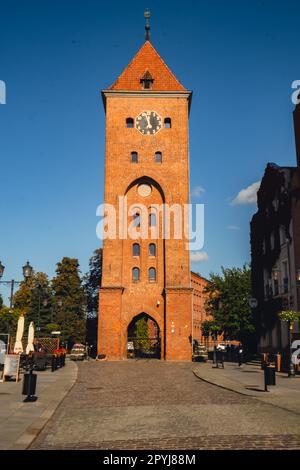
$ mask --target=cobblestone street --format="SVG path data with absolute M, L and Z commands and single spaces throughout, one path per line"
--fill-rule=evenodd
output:
M 32 445 L 30 449 L 276 449 L 300 449 L 299 415 L 262 402 L 254 398 L 241 395 L 204 382 L 193 374 L 194 364 L 139 360 L 141 361 L 107 362 L 99 363 L 92 361 L 78 364 L 79 370 L 77 381 L 45 427 Z

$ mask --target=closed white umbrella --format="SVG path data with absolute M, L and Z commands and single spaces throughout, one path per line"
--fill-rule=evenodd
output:
M 22 315 L 19 316 L 17 328 L 16 339 L 14 347 L 14 352 L 15 354 L 19 354 L 23 352 L 22 337 L 23 337 L 24 329 L 24 316 Z
M 26 349 L 26 354 L 30 354 L 29 353 L 34 351 L 34 344 L 33 346 L 34 338 L 34 323 L 32 322 L 30 322 L 28 333 L 28 343 Z

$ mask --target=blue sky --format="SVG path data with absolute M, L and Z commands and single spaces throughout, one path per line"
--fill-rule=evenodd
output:
M 190 120 L 191 183 L 194 202 L 205 203 L 205 250 L 208 261 L 193 264 L 193 269 L 205 275 L 224 266 L 240 265 L 249 260 L 249 222 L 256 204 L 231 205 L 231 200 L 244 188 L 260 180 L 267 162 L 272 161 L 284 165 L 295 165 L 295 155 L 292 122 L 291 82 L 300 78 L 299 48 L 300 38 L 299 20 L 300 4 L 298 0 L 190 1 L 156 1 L 104 2 L 89 0 L 66 1 L 2 0 L 0 4 L 0 79 L 7 83 L 7 105 L 0 105 L 0 259 L 6 266 L 5 279 L 21 279 L 21 266 L 28 259 L 35 269 L 53 275 L 56 263 L 64 256 L 79 257 L 82 272 L 86 272 L 89 257 L 99 244 L 95 231 L 97 220 L 95 211 L 103 196 L 104 140 L 104 114 L 99 92 L 114 81 L 145 40 L 143 12 L 147 6 L 152 10 L 151 29 L 152 42 L 171 69 L 185 86 L 194 91 Z M 5 287 L 1 286 L 1 293 L 6 294 Z

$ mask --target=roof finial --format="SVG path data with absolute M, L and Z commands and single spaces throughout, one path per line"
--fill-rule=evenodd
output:
M 144 12 L 144 16 L 146 20 L 146 23 L 145 28 L 146 32 L 145 35 L 146 41 L 150 41 L 150 27 L 149 20 L 151 16 L 150 10 L 148 9 Z

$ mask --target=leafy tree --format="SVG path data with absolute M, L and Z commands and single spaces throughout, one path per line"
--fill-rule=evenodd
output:
M 208 338 L 211 332 L 211 328 L 214 323 L 214 321 L 212 320 L 206 320 L 204 321 L 203 321 L 201 326 L 202 334 L 205 338 Z
M 88 273 L 84 276 L 84 285 L 86 296 L 87 309 L 86 332 L 86 340 L 88 344 L 93 346 L 93 353 L 95 353 L 97 348 L 98 315 L 99 301 L 99 289 L 101 285 L 102 271 L 102 247 L 94 251 L 93 255 L 90 259 L 89 264 L 89 269 Z
M 102 247 L 94 251 L 93 255 L 90 259 L 89 264 L 89 272 L 85 275 L 84 280 L 84 286 L 86 294 L 87 310 L 87 314 L 88 318 L 94 318 L 98 316 L 99 296 L 99 289 L 101 284 L 102 272 Z
M 62 339 L 70 343 L 78 341 L 82 342 L 85 338 L 85 307 L 86 303 L 84 290 L 79 273 L 79 264 L 77 259 L 65 257 L 57 264 L 56 275 L 52 281 L 52 286 L 54 294 L 53 305 L 54 313 L 54 323 L 58 324 L 62 333 Z
M 251 340 L 254 332 L 254 326 L 252 312 L 248 302 L 251 295 L 250 267 L 246 265 L 242 268 L 236 268 L 226 269 L 222 266 L 222 275 L 210 273 L 210 282 L 205 289 L 209 296 L 206 306 L 216 322 L 218 326 L 224 334 L 225 339 L 238 340 L 245 344 Z
M 19 308 L 23 310 L 25 315 L 26 314 L 30 311 L 32 302 L 32 291 L 34 287 L 34 282 L 33 278 L 29 278 L 28 280 L 21 282 L 19 289 L 17 291 L 14 296 L 13 300 L 13 304 L 15 308 Z
M 21 313 L 22 312 L 18 309 L 11 309 L 7 307 L 2 307 L 0 310 L 0 333 L 10 334 L 14 335 L 16 334 L 17 326 L 18 319 Z
M 33 274 L 32 277 L 22 282 L 19 289 L 14 296 L 14 307 L 23 310 L 25 314 L 26 329 L 28 327 L 30 322 L 33 321 L 36 329 L 41 328 L 37 334 L 41 336 L 49 335 L 46 326 L 52 319 L 52 293 L 49 282 L 48 276 L 42 272 L 38 272 Z
M 208 338 L 211 334 L 211 336 L 218 335 L 222 329 L 220 325 L 214 320 L 205 320 L 204 322 L 203 320 L 201 327 L 203 336 L 206 338 Z
M 139 348 L 145 349 L 145 350 L 149 348 L 150 345 L 148 340 L 149 336 L 149 330 L 146 318 L 142 317 L 136 322 L 134 330 L 134 337 L 137 338 L 136 345 Z
M 46 329 L 48 333 L 48 335 L 52 334 L 50 333 L 54 331 L 59 331 L 60 326 L 58 324 L 54 323 L 50 323 L 46 325 Z
M 0 308 L 1 310 L 4 305 L 3 300 L 3 299 L 0 293 Z

